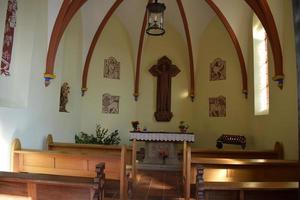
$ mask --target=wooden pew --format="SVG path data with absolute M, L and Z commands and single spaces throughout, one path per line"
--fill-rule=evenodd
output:
M 275 159 L 272 160 L 268 159 L 236 159 L 214 158 L 191 158 L 191 149 L 189 146 L 187 149 L 187 159 L 186 174 L 184 178 L 185 184 L 184 190 L 186 199 L 190 199 L 190 190 L 191 184 L 195 184 L 196 180 L 196 166 L 200 164 L 204 167 L 204 180 L 207 182 L 257 182 L 268 181 L 272 182 L 281 181 L 299 181 L 299 176 L 298 171 L 299 165 L 298 161 L 291 161 Z
M 204 168 L 202 165 L 198 165 L 197 167 L 196 183 L 195 194 L 197 200 L 213 200 L 217 199 L 228 200 L 243 200 L 247 199 L 256 200 L 264 200 L 268 199 L 277 200 L 296 200 L 298 196 L 298 190 L 299 186 L 298 182 L 205 182 L 203 176 L 204 172 Z
M 191 156 L 194 157 L 202 157 L 213 158 L 234 158 L 245 159 L 249 159 L 253 158 L 254 159 L 261 159 L 259 158 L 268 159 L 283 159 L 283 147 L 281 143 L 277 142 L 276 142 L 273 149 L 271 150 L 244 150 L 236 149 L 232 150 L 216 149 L 212 149 L 192 148 L 191 151 Z
M 51 175 L 41 174 L 27 173 L 5 172 L 0 172 L 0 199 L 4 200 L 11 199 L 28 199 L 35 200 L 39 199 L 48 200 L 57 199 L 57 200 L 61 199 L 84 200 L 82 199 L 98 200 L 102 200 L 104 191 L 103 192 L 104 180 L 104 163 L 99 163 L 96 167 L 97 178 L 93 178 L 65 176 Z
M 273 149 L 271 150 L 246 150 L 234 149 L 230 150 L 218 149 L 214 149 L 192 148 L 191 150 L 191 157 L 194 158 L 228 158 L 249 159 L 283 159 L 283 147 L 281 143 L 280 142 L 276 142 Z M 186 159 L 187 147 L 184 147 L 183 152 L 185 152 L 183 157 L 183 163 L 184 161 L 183 170 L 183 175 L 185 178 L 186 174 L 186 164 L 187 166 Z
M 117 152 L 111 153 L 108 152 L 100 156 L 96 154 L 91 154 L 83 152 L 79 153 L 74 152 L 58 151 L 43 151 L 28 149 L 22 149 L 20 141 L 17 139 L 15 139 L 12 146 L 12 168 L 14 172 L 24 172 L 37 173 L 59 175 L 71 176 L 88 177 L 95 177 L 95 172 L 94 170 L 97 163 L 101 162 L 105 163 L 106 171 L 106 179 L 118 181 L 120 186 L 119 191 L 120 195 L 120 199 L 127 199 L 128 184 L 129 178 L 126 174 L 126 146 L 122 146 L 118 153 Z
M 122 146 L 118 145 L 108 145 L 88 144 L 64 143 L 59 142 L 55 142 L 51 134 L 48 134 L 46 141 L 46 149 L 49 151 L 54 151 L 52 150 L 64 152 L 82 153 L 86 154 L 91 155 L 101 156 L 107 153 L 112 154 L 120 155 L 120 152 L 122 148 Z M 126 165 L 127 173 L 131 174 L 130 175 L 130 176 L 135 177 L 136 170 L 131 170 L 134 168 L 133 165 L 136 165 L 136 162 L 133 162 L 132 158 L 132 154 L 133 154 L 132 148 L 128 147 L 126 149 Z

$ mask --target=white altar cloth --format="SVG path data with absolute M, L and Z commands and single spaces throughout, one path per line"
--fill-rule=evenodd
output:
M 171 142 L 185 142 L 183 141 L 189 142 L 193 142 L 195 141 L 195 137 L 193 133 L 179 133 L 173 132 L 175 133 L 169 132 L 130 132 L 129 135 L 129 139 L 131 140 L 135 139 L 138 141 L 152 141 Z

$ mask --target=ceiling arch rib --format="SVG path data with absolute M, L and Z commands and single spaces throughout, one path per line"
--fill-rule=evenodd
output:
M 177 4 L 181 15 L 184 27 L 187 43 L 189 56 L 190 70 L 190 96 L 192 101 L 194 100 L 195 96 L 195 87 L 194 70 L 194 66 L 193 51 L 192 46 L 191 39 L 188 22 L 183 5 L 182 4 L 181 0 L 177 0 Z
M 268 4 L 266 0 L 259 0 L 255 1 L 251 0 L 245 0 L 250 7 L 251 7 L 258 17 L 266 30 L 272 51 L 275 65 L 274 64 L 275 75 L 273 78 L 274 81 L 277 81 L 278 85 L 278 86 L 281 90 L 283 87 L 284 74 L 283 73 L 283 60 L 281 47 L 278 33 L 274 19 L 272 13 Z
M 45 81 L 45 86 L 47 86 L 50 84 L 50 80 L 55 78 L 54 69 L 54 65 L 58 47 L 62 37 L 65 30 L 72 18 L 81 7 L 87 0 L 79 0 L 75 1 L 65 0 L 64 1 L 61 7 L 54 26 L 49 44 L 47 55 L 46 66 L 46 70 L 44 75 Z
M 247 98 L 248 92 L 248 84 L 246 67 L 244 58 L 242 50 L 238 39 L 232 27 L 229 22 L 225 16 L 219 8 L 214 2 L 213 0 L 206 0 L 206 1 L 208 4 L 217 15 L 224 25 L 229 34 L 232 41 L 235 47 L 238 57 L 240 64 L 242 80 L 242 91 L 246 98 Z
M 142 53 L 143 46 L 145 33 L 146 29 L 147 21 L 147 10 L 146 10 L 144 15 L 143 22 L 141 29 L 139 41 L 138 51 L 137 53 L 136 70 L 135 76 L 134 93 L 134 99 L 137 101 L 139 94 L 139 87 L 140 73 L 140 69 Z M 152 2 L 152 0 L 149 0 L 149 2 Z
M 59 0 L 51 0 L 53 1 L 48 1 L 48 31 L 48 36 L 47 47 L 48 47 L 50 40 L 51 36 L 54 26 L 55 23 L 60 11 L 62 6 L 65 1 Z M 70 1 L 67 1 L 67 6 L 63 6 L 66 8 L 68 8 L 68 3 L 69 5 Z M 65 9 L 65 13 L 66 11 L 68 9 Z
M 119 6 L 123 1 L 124 0 L 116 0 L 115 2 L 108 11 L 101 22 L 94 36 L 90 46 L 88 52 L 85 63 L 82 78 L 82 85 L 81 92 L 82 90 L 82 95 L 83 97 L 88 88 L 87 87 L 87 82 L 89 67 L 90 63 L 95 47 L 102 32 L 105 26 L 109 20 L 112 15 Z
M 62 26 L 64 18 L 69 8 L 71 0 L 64 0 L 62 4 L 58 14 L 55 21 L 54 27 L 53 27 L 50 39 L 49 44 L 47 55 L 46 66 L 46 71 L 44 75 L 45 79 L 45 86 L 48 86 L 49 82 L 50 84 L 50 79 L 56 78 L 55 77 L 55 75 L 53 73 L 53 66 L 51 70 L 50 63 L 53 61 L 51 61 L 55 54 L 55 49 L 54 47 L 57 42 L 58 36 Z

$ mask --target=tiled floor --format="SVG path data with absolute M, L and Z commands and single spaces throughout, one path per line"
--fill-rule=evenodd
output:
M 177 200 L 181 199 L 182 195 L 182 190 L 180 176 L 181 178 L 181 172 L 167 171 L 155 171 L 146 170 L 140 171 L 137 177 L 137 183 L 133 187 L 133 192 L 131 200 Z M 118 198 L 115 192 L 112 199 L 117 200 Z

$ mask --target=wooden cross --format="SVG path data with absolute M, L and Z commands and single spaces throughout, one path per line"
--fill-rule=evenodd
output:
M 149 71 L 153 76 L 157 77 L 157 97 L 155 117 L 157 121 L 170 121 L 173 116 L 172 112 L 171 111 L 171 78 L 176 76 L 180 71 L 178 67 L 177 66 L 172 64 L 172 62 L 168 57 L 164 56 L 158 60 L 157 64 L 153 66 L 149 69 Z

